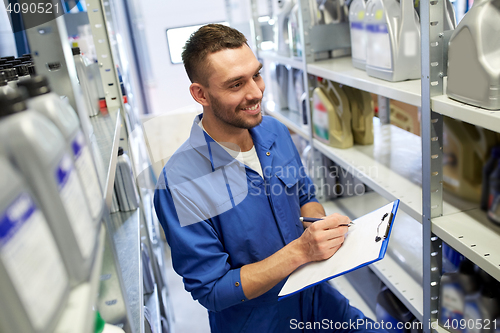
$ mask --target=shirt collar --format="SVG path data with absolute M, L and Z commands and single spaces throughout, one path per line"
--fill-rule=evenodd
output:
M 206 158 L 211 161 L 212 167 L 214 170 L 223 166 L 225 166 L 235 161 L 234 158 L 209 136 L 199 125 L 199 123 L 203 116 L 203 112 L 195 117 L 190 134 L 189 142 L 191 146 Z M 268 150 L 276 140 L 277 134 L 264 128 L 261 124 L 249 130 L 257 150 L 262 149 Z

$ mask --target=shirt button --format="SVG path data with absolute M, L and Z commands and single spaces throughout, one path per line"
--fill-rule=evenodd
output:
M 238 282 L 236 282 L 235 285 L 237 287 L 241 284 Z
M 266 152 L 266 156 L 270 156 L 271 153 L 270 152 Z
M 246 300 L 243 299 L 240 301 L 244 302 Z

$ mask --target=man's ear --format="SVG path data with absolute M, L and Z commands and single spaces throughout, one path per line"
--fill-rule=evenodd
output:
M 195 101 L 202 105 L 203 106 L 208 106 L 209 104 L 207 99 L 207 95 L 206 88 L 202 85 L 199 83 L 194 82 L 190 86 L 190 92 Z

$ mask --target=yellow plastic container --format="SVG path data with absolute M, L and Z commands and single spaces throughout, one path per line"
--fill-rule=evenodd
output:
M 490 150 L 498 141 L 495 133 L 491 131 L 466 123 L 450 118 L 444 116 L 443 153 L 443 181 L 445 189 L 467 200 L 479 203 L 481 198 L 482 176 L 483 165 L 487 161 Z
M 373 127 L 373 121 L 374 113 L 373 102 L 370 93 L 354 88 L 347 86 L 343 86 L 342 88 L 346 95 L 349 101 L 352 118 L 352 130 L 354 143 L 362 145 L 368 145 L 373 144 L 374 140 Z
M 313 103 L 312 107 L 313 131 L 315 138 L 335 148 L 348 148 L 353 146 L 353 137 L 351 123 L 351 114 L 349 101 L 345 93 L 342 89 L 339 84 L 324 79 L 313 92 Z

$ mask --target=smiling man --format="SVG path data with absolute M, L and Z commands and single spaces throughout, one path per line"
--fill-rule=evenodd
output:
M 183 62 L 191 82 L 190 91 L 194 99 L 203 106 L 203 113 L 196 117 L 189 138 L 170 159 L 159 178 L 154 200 L 155 208 L 171 249 L 174 270 L 183 277 L 186 290 L 208 310 L 212 332 L 286 332 L 311 327 L 313 332 L 340 331 L 344 332 L 365 331 L 370 319 L 366 319 L 360 311 L 350 306 L 347 300 L 327 283 L 322 283 L 278 302 L 278 294 L 288 275 L 303 264 L 330 258 L 343 243 L 347 227 L 339 225 L 349 223 L 349 218 L 336 214 L 325 217 L 324 209 L 315 199 L 313 182 L 305 175 L 299 155 L 285 126 L 272 118 L 262 116 L 261 103 L 265 86 L 260 73 L 262 65 L 256 58 L 240 32 L 224 25 L 210 24 L 201 28 L 190 37 L 183 53 Z M 307 226 L 298 220 L 300 216 L 323 217 L 321 221 Z

